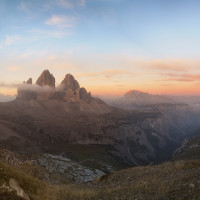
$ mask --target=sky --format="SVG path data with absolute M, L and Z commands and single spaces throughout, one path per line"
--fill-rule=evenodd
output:
M 84 87 L 94 95 L 122 95 L 130 90 L 139 90 L 155 94 L 169 94 L 200 95 L 200 1 L 198 0 L 41 0 L 0 0 L 0 93 L 14 95 L 17 91 L 16 86 L 32 76 L 34 84 L 43 70 L 49 69 L 56 79 L 56 85 L 59 85 L 67 73 L 73 74 L 83 88 Z

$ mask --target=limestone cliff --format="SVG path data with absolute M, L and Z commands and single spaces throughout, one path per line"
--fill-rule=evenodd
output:
M 44 70 L 36 82 L 36 84 L 37 84 L 41 86 L 46 86 L 55 87 L 55 79 L 53 75 L 51 74 L 50 74 L 49 70 Z
M 70 103 L 74 105 L 71 105 L 72 109 L 73 110 L 81 112 L 86 112 L 103 113 L 108 112 L 112 109 L 101 100 L 93 97 L 89 91 L 89 94 L 85 88 L 80 88 L 80 86 L 77 80 L 71 74 L 67 74 L 61 83 L 58 87 L 55 87 L 55 79 L 53 75 L 47 70 L 44 70 L 38 79 L 37 78 L 36 84 L 32 84 L 32 80 L 31 78 L 27 81 L 20 85 L 18 89 L 18 94 L 17 98 L 18 100 L 41 101 L 58 101 L 65 102 L 68 107 Z

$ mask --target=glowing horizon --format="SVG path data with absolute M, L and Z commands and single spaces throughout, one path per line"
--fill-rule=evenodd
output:
M 200 19 L 200 2 L 196 0 L 186 1 L 173 0 L 175 1 L 121 0 L 46 0 L 42 1 L 36 0 L 13 0 L 12 2 L 5 0 L 0 1 L 0 17 L 5 20 L 1 20 L 0 24 L 2 28 L 0 32 L 0 93 L 15 95 L 17 91 L 16 86 L 32 76 L 34 84 L 43 70 L 49 69 L 56 79 L 57 86 L 67 73 L 71 73 L 79 83 L 94 95 L 122 95 L 131 90 L 139 90 L 153 94 L 192 95 L 200 95 L 200 60 L 199 56 L 200 48 L 200 29 L 197 25 Z

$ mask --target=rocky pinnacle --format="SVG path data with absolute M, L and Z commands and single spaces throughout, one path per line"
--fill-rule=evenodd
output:
M 67 89 L 71 89 L 72 91 L 76 91 L 78 89 L 79 91 L 80 87 L 80 86 L 77 80 L 75 80 L 73 76 L 71 74 L 67 74 L 64 79 L 61 83 L 62 89 L 66 90 Z
M 40 85 L 41 86 L 50 86 L 55 88 L 55 79 L 53 75 L 51 74 L 50 74 L 49 70 L 44 70 L 36 82 L 36 84 Z

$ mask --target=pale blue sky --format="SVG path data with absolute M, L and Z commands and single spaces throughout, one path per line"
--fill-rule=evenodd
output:
M 13 89 L 8 88 L 4 85 L 18 83 L 31 77 L 35 80 L 44 69 L 48 68 L 55 75 L 58 84 L 67 72 L 75 75 L 81 84 L 88 88 L 94 93 L 103 93 L 102 86 L 109 85 L 110 90 L 112 87 L 115 94 L 119 89 L 122 93 L 129 89 L 142 89 L 153 92 L 153 89 L 148 88 L 150 83 L 156 92 L 165 92 L 173 90 L 171 86 L 176 84 L 177 88 L 185 87 L 189 89 L 184 92 L 190 91 L 190 87 L 198 93 L 195 89 L 199 83 L 199 77 L 196 76 L 200 73 L 199 61 L 200 43 L 200 1 L 194 0 L 41 0 L 0 0 L 0 92 L 11 91 L 7 93 L 13 93 Z M 158 82 L 162 87 L 155 89 Z

